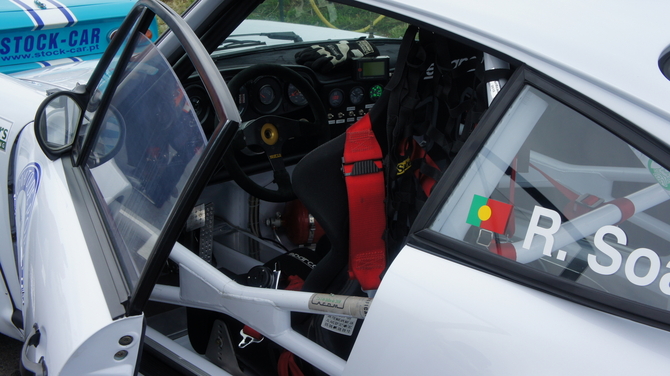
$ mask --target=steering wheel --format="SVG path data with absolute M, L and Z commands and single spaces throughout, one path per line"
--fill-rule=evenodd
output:
M 275 115 L 265 115 L 241 124 L 235 137 L 223 159 L 225 166 L 236 183 L 247 192 L 265 201 L 276 202 L 286 202 L 295 199 L 289 174 L 284 163 L 282 149 L 285 142 L 290 139 L 298 137 L 317 137 L 320 145 L 329 139 L 329 131 L 326 111 L 316 92 L 306 79 L 299 74 L 288 68 L 274 64 L 258 64 L 245 69 L 233 77 L 227 85 L 233 97 L 238 98 L 241 87 L 247 82 L 261 76 L 273 76 L 284 82 L 290 82 L 301 92 L 307 101 L 315 120 L 311 122 L 304 120 L 297 120 Z M 240 166 L 235 156 L 235 152 L 250 146 L 260 148 L 267 157 L 273 171 L 274 183 L 278 186 L 276 190 L 263 187 L 251 179 Z

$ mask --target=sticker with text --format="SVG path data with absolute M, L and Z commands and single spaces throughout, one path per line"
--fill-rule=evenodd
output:
M 325 315 L 321 323 L 321 327 L 330 331 L 342 334 L 348 336 L 352 336 L 357 320 L 358 319 L 351 317 L 345 317 L 339 316 Z
M 670 262 L 663 261 L 657 252 L 651 249 L 643 247 L 634 249 L 630 252 L 622 252 L 612 245 L 628 246 L 628 236 L 622 228 L 612 225 L 606 225 L 599 228 L 595 233 L 593 238 L 594 252 L 587 255 L 587 266 L 597 274 L 608 276 L 620 272 L 623 266 L 623 274 L 628 282 L 637 286 L 649 286 L 658 280 L 658 287 L 663 294 L 670 295 L 670 269 Z M 523 243 L 522 248 L 530 250 L 533 242 L 539 238 L 544 240 L 543 255 L 555 258 L 560 261 L 566 261 L 567 251 L 560 249 L 554 250 L 555 235 L 561 228 L 561 217 L 556 211 L 538 206 L 535 206 Z

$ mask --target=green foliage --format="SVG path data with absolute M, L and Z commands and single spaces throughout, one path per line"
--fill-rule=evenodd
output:
M 378 14 L 323 0 L 266 0 L 253 11 L 249 18 L 256 19 L 288 22 L 293 23 L 326 27 L 333 27 L 344 30 L 364 32 L 372 32 L 376 35 L 401 38 L 408 24 L 386 17 L 380 18 Z M 164 0 L 166 4 L 181 15 L 195 0 Z M 164 26 L 159 24 L 161 34 L 164 30 Z
M 248 18 L 266 20 L 281 21 L 300 24 L 330 27 L 334 27 L 339 29 L 369 33 L 371 31 L 376 35 L 391 37 L 402 37 L 407 26 L 405 23 L 386 17 L 381 17 L 377 14 L 344 5 L 321 0 L 265 0 Z M 280 6 L 284 7 L 281 13 Z
M 181 14 L 195 1 L 193 0 L 168 0 L 164 2 L 176 12 L 176 13 Z
M 177 13 L 182 15 L 184 12 L 195 0 L 163 0 L 165 3 L 167 5 Z M 159 35 L 161 35 L 166 31 L 167 27 L 162 20 L 158 20 L 159 31 Z

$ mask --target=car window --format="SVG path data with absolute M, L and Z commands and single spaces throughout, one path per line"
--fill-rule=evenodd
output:
M 130 283 L 133 287 L 143 269 L 160 233 L 177 201 L 206 143 L 205 137 L 189 100 L 169 65 L 150 40 L 141 34 L 137 34 L 136 48 L 116 88 L 109 107 L 93 142 L 93 147 L 87 159 L 88 168 L 106 209 L 119 258 Z
M 665 310 L 669 309 L 670 281 L 670 172 L 644 154 L 587 117 L 534 87 L 526 86 L 500 119 L 495 129 L 469 166 L 430 227 L 435 231 L 467 244 L 467 252 L 488 252 L 508 258 L 535 270 L 593 289 Z
M 390 37 L 400 37 L 404 34 L 407 24 L 403 22 L 376 13 L 342 4 L 325 1 L 306 1 L 282 5 L 281 1 L 279 7 L 274 3 L 270 2 L 259 5 L 247 18 L 252 19 L 273 21 L 294 24 L 322 26 L 334 29 L 344 30 L 362 33 L 368 33 Z
M 73 156 L 75 160 L 79 158 L 84 141 L 87 139 L 90 128 L 91 122 L 100 108 L 102 103 L 103 97 L 109 86 L 108 85 L 112 75 L 116 69 L 118 62 L 123 51 L 130 38 L 130 33 L 124 39 L 121 45 L 117 50 L 114 56 L 108 65 L 104 73 L 96 85 L 95 89 L 91 91 L 91 96 L 87 105 L 78 130 L 78 141 L 72 151 Z
M 259 5 L 231 34 L 214 52 L 213 57 L 228 52 L 237 52 L 242 48 L 262 48 L 268 46 L 289 45 L 301 42 L 311 42 L 347 39 L 362 37 L 373 38 L 377 37 L 398 38 L 402 37 L 407 27 L 406 23 L 371 12 L 345 5 L 322 1 L 309 1 L 298 3 L 285 3 L 267 2 Z
M 256 7 L 243 23 L 237 27 L 213 54 L 215 56 L 230 50 L 239 51 L 240 48 L 261 48 L 265 46 L 290 45 L 297 42 L 320 41 L 339 38 L 343 39 L 352 38 L 357 32 L 358 36 L 398 38 L 403 35 L 407 27 L 406 23 L 372 12 L 342 4 L 325 1 L 281 2 L 271 1 L 263 3 Z M 183 14 L 193 4 L 195 0 L 170 0 L 165 2 L 179 14 Z M 158 18 L 158 32 L 161 37 L 169 28 Z M 303 25 L 308 27 L 296 27 L 298 25 Z M 314 27 L 322 27 L 321 31 Z

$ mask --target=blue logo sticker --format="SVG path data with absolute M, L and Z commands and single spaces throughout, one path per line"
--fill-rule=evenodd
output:
M 30 221 L 41 178 L 41 167 L 36 163 L 30 163 L 23 169 L 18 178 L 17 183 L 17 190 L 14 196 L 14 207 L 17 214 L 16 222 L 18 235 L 17 258 L 19 265 L 18 269 L 22 299 L 24 303 L 24 252 L 28 237 Z

